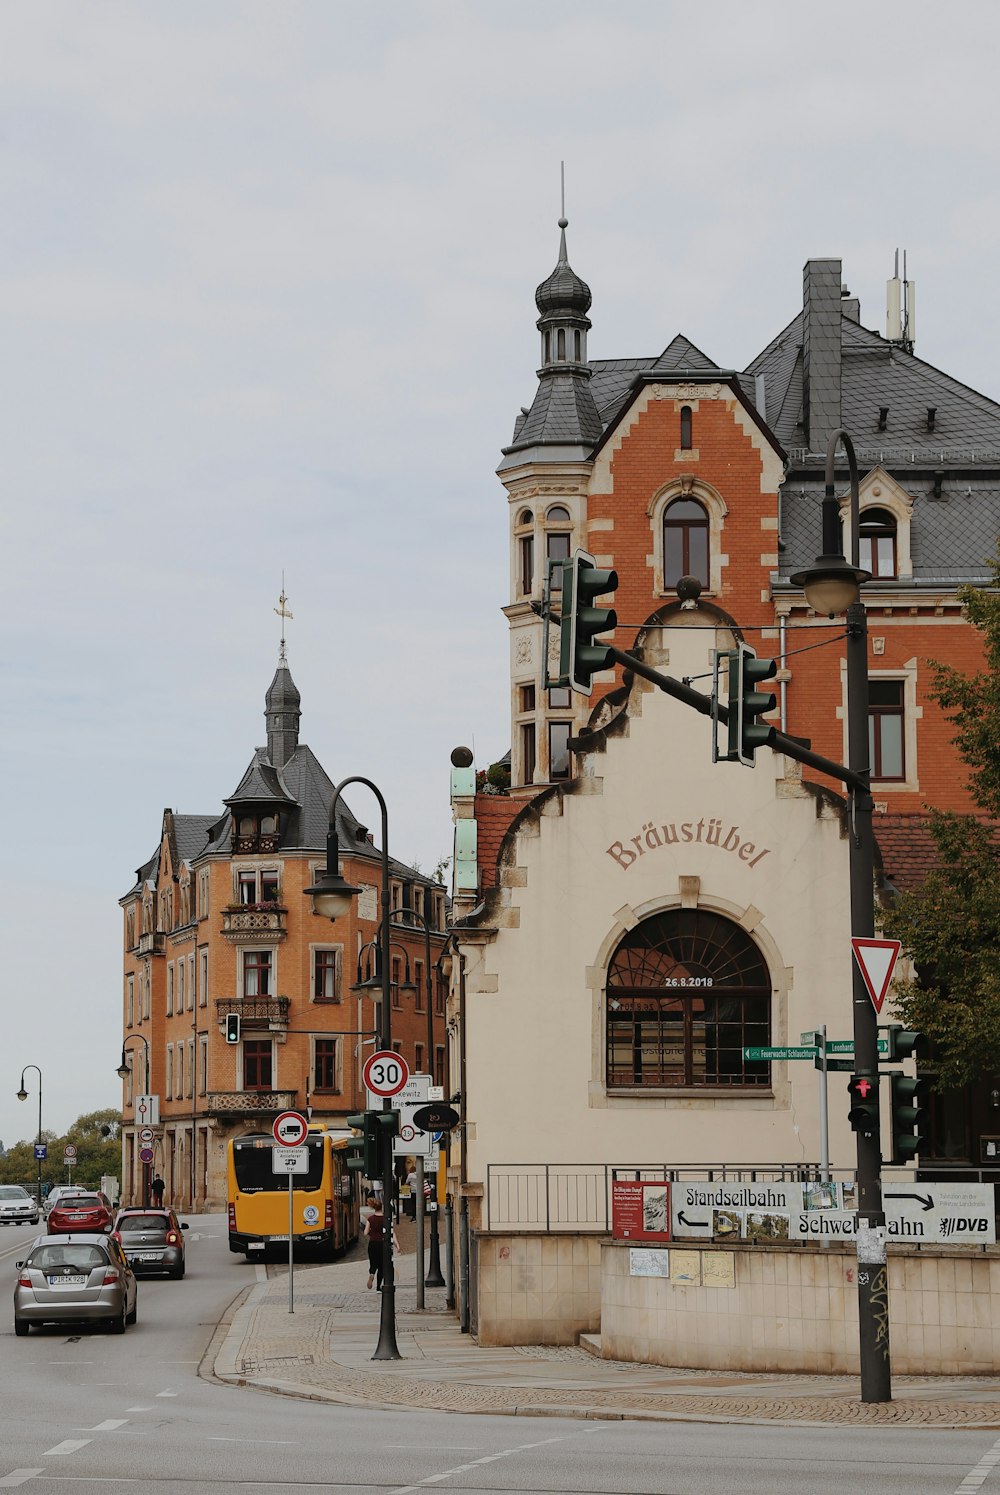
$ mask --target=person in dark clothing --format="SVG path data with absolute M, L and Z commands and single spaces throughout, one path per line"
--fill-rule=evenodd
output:
M 383 1284 L 383 1247 L 385 1228 L 385 1218 L 380 1197 L 376 1198 L 366 1219 L 363 1233 L 368 1245 L 369 1273 L 367 1284 L 369 1290 L 375 1285 L 377 1291 L 381 1291 Z M 392 1245 L 395 1250 L 400 1250 L 394 1228 L 392 1234 Z
M 165 1188 L 165 1182 L 157 1173 L 152 1180 L 150 1185 L 151 1201 L 154 1208 L 163 1208 Z

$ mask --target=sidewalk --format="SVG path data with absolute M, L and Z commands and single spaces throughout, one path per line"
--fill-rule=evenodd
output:
M 445 1289 L 426 1289 L 426 1311 L 417 1313 L 412 1227 L 403 1238 L 404 1254 L 396 1257 L 397 1361 L 371 1361 L 379 1330 L 380 1294 L 366 1290 L 367 1261 L 359 1258 L 329 1265 L 295 1268 L 293 1314 L 289 1315 L 286 1272 L 256 1283 L 235 1309 L 215 1359 L 214 1375 L 222 1381 L 319 1401 L 395 1409 L 430 1409 L 477 1414 L 719 1422 L 784 1422 L 830 1424 L 896 1424 L 1000 1429 L 1000 1377 L 895 1377 L 891 1404 L 861 1404 L 857 1378 L 710 1372 L 606 1361 L 579 1347 L 480 1348 L 444 1307 Z

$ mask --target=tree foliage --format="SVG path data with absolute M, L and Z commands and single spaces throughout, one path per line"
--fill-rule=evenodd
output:
M 68 1172 L 63 1159 L 64 1147 L 71 1143 L 77 1147 L 77 1161 L 70 1181 L 83 1187 L 98 1188 L 102 1175 L 119 1176 L 121 1166 L 121 1145 L 119 1140 L 120 1114 L 114 1107 L 81 1114 L 62 1137 L 44 1129 L 42 1136 L 47 1145 L 47 1156 L 42 1164 L 41 1181 L 54 1185 L 67 1182 Z M 30 1140 L 23 1140 L 8 1148 L 4 1157 L 0 1159 L 0 1183 L 18 1183 L 32 1190 L 38 1178 L 38 1165 L 34 1155 L 34 1132 Z
M 1000 841 L 995 828 L 984 817 L 1000 818 L 1000 591 L 962 587 L 959 594 L 967 616 L 981 634 L 984 657 L 983 669 L 967 676 L 950 664 L 934 663 L 931 694 L 954 725 L 954 747 L 970 771 L 970 787 L 981 816 L 930 811 L 927 824 L 935 845 L 937 865 L 919 889 L 903 894 L 881 918 L 886 935 L 900 939 L 916 968 L 916 979 L 895 987 L 895 1007 L 907 1026 L 924 1032 L 932 1042 L 939 1089 L 951 1089 L 1000 1071 Z M 1000 555 L 993 563 L 994 585 L 1000 589 Z

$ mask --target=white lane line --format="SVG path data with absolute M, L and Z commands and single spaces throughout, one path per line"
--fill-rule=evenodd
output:
M 74 1431 L 102 1432 L 115 1430 L 125 1425 L 128 1420 L 126 1417 L 119 1419 L 107 1419 L 96 1425 L 86 1428 L 79 1428 Z
M 244 1443 L 297 1446 L 299 1440 L 275 1440 L 253 1439 L 232 1437 L 217 1435 L 208 1435 L 207 1441 L 226 1441 Z M 409 1446 L 412 1452 L 412 1445 Z
M 51 1365 L 79 1365 L 92 1364 L 97 1363 L 93 1360 L 73 1359 L 75 1360 L 50 1360 L 44 1363 Z
M 169 1390 L 165 1390 L 155 1394 L 159 1398 L 172 1398 L 178 1395 L 175 1391 Z
M 539 1442 L 516 1446 L 428 1477 L 416 1484 L 394 1489 L 389 1495 L 410 1495 L 428 1486 L 513 1455 L 547 1446 L 558 1442 L 565 1441 L 574 1434 L 543 1440 Z
M 153 1410 L 151 1406 L 133 1406 L 125 1409 L 128 1412 L 134 1413 L 137 1412 L 146 1412 Z
M 69 1455 L 88 1445 L 93 1439 L 82 1439 L 65 1440 L 44 1452 L 42 1456 Z
M 978 1463 L 965 1477 L 955 1491 L 955 1495 L 968 1495 L 979 1490 L 989 1475 L 993 1472 L 1000 1460 L 1000 1440 L 999 1438 Z
M 15 1470 L 0 1479 L 0 1487 L 11 1487 L 21 1485 L 44 1471 L 40 1468 L 22 1469 Z

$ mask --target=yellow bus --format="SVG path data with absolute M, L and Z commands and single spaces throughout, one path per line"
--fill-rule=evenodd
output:
M 346 1143 L 354 1138 L 352 1131 L 331 1131 L 322 1124 L 311 1124 L 305 1144 L 309 1154 L 309 1173 L 293 1177 L 293 1249 L 299 1254 L 326 1260 L 340 1254 L 358 1239 L 360 1202 L 356 1174 L 346 1168 Z M 228 1145 L 228 1227 L 230 1252 L 264 1256 L 270 1247 L 287 1253 L 289 1222 L 287 1177 L 276 1176 L 272 1170 L 273 1136 L 268 1132 L 244 1134 L 231 1139 Z

